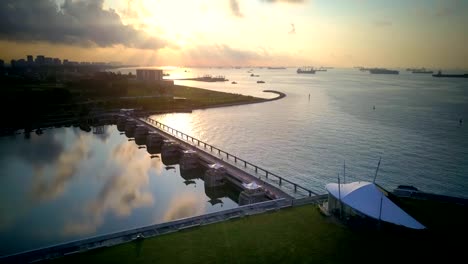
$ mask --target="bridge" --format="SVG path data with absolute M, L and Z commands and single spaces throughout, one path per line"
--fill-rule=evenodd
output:
M 218 163 L 223 165 L 228 171 L 229 176 L 240 182 L 246 183 L 253 182 L 263 186 L 278 198 L 284 198 L 291 199 L 294 197 L 300 198 L 306 196 L 314 196 L 319 194 L 307 188 L 269 171 L 226 151 L 181 132 L 162 123 L 148 117 L 143 117 L 138 120 L 146 125 L 149 129 L 156 130 L 166 138 L 176 141 L 186 149 L 194 150 L 199 154 L 200 158 L 209 164 Z M 254 173 L 254 175 L 248 172 L 247 169 L 251 169 Z M 289 185 L 290 189 L 284 188 L 284 185 Z

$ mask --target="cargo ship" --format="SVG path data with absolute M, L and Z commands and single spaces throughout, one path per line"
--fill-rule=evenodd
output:
M 430 70 L 426 70 L 425 68 L 420 68 L 422 69 L 414 69 L 413 68 L 412 73 L 419 74 L 431 74 L 434 72 Z
M 369 69 L 369 72 L 372 74 L 399 74 L 399 71 L 386 69 L 380 68 L 372 68 L 374 69 Z
M 439 72 L 436 74 L 431 75 L 434 77 L 444 77 L 461 78 L 468 78 L 468 74 L 442 74 L 441 71 L 437 71 Z
M 300 67 L 302 68 L 298 68 L 297 71 L 298 74 L 315 74 L 316 71 L 312 68 L 314 67 Z

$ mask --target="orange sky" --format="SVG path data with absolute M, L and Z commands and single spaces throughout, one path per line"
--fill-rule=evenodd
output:
M 193 1 L 175 0 L 48 0 L 33 2 L 26 0 L 4 0 L 0 4 L 5 27 L 0 31 L 0 58 L 8 62 L 13 58 L 24 58 L 27 54 L 57 57 L 81 61 L 119 61 L 123 63 L 144 65 L 211 66 L 296 66 L 305 65 L 347 67 L 355 66 L 396 67 L 458 68 L 468 68 L 468 32 L 465 27 L 468 23 L 468 1 L 455 0 L 443 1 L 376 1 L 354 0 L 333 1 L 317 0 L 290 1 L 246 0 Z M 27 3 L 21 8 L 11 9 L 11 5 L 18 5 L 23 2 Z M 29 14 L 40 14 L 39 18 Z

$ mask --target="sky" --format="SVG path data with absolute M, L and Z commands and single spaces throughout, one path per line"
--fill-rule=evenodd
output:
M 128 64 L 166 66 L 317 66 L 352 67 L 356 66 L 377 67 L 412 67 L 468 69 L 468 0 L 307 0 L 0 0 L 0 58 L 7 62 L 13 59 L 23 58 L 27 55 L 42 55 L 77 61 L 116 61 Z

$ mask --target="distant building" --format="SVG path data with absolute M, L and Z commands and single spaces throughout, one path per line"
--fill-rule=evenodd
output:
M 53 60 L 53 64 L 56 65 L 61 65 L 62 64 L 60 59 L 58 58 L 54 58 Z
M 45 57 L 44 59 L 45 65 L 53 65 L 53 58 L 49 57 Z
M 45 57 L 42 55 L 38 55 L 35 60 L 35 63 L 38 65 L 44 65 L 45 63 Z
M 158 69 L 137 69 L 136 72 L 137 80 L 140 81 L 150 82 L 155 81 L 162 81 L 163 79 L 163 71 Z
M 0 68 L 4 68 L 4 61 L 2 60 L 0 60 Z
M 32 55 L 27 55 L 27 61 L 28 65 L 33 65 L 34 64 L 34 60 Z
M 20 59 L 16 61 L 16 65 L 14 66 L 19 67 L 26 67 L 27 65 L 27 61 L 24 59 Z

